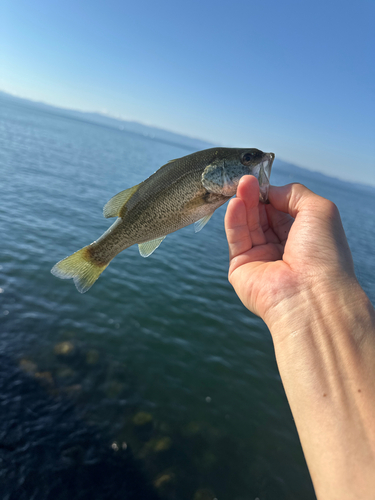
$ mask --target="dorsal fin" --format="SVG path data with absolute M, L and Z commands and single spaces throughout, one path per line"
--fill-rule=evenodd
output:
M 124 205 L 128 202 L 131 197 L 139 188 L 140 184 L 138 184 L 119 193 L 112 197 L 106 204 L 103 209 L 103 213 L 104 217 L 108 218 L 113 217 L 119 217 L 122 209 Z
M 158 170 L 159 170 L 165 167 L 171 163 L 176 162 L 174 161 L 180 160 L 180 158 L 176 158 L 171 160 L 170 160 L 159 168 Z

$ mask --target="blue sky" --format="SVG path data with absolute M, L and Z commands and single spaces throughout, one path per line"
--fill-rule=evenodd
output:
M 375 185 L 375 4 L 373 0 L 293 1 L 289 0 L 225 1 L 192 0 L 188 2 L 139 0 L 134 1 L 2 0 L 0 6 L 0 89 L 24 97 L 60 106 L 88 111 L 98 111 L 207 140 L 219 145 L 253 147 L 274 152 L 280 159 L 342 178 Z

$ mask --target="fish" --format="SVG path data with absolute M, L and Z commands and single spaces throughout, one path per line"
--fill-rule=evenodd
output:
M 116 255 L 132 245 L 138 244 L 141 257 L 147 257 L 155 251 L 167 235 L 191 224 L 195 223 L 195 232 L 200 231 L 208 222 L 215 210 L 235 195 L 241 177 L 250 174 L 258 179 L 260 187 L 260 201 L 266 203 L 268 199 L 269 180 L 273 161 L 275 157 L 274 153 L 264 153 L 257 149 L 231 148 L 217 147 L 196 152 L 180 158 L 169 161 L 144 181 L 117 194 L 104 206 L 103 213 L 106 218 L 117 217 L 116 220 L 100 238 L 57 263 L 50 271 L 54 276 L 64 279 L 73 279 L 78 291 L 84 293 L 91 287 Z

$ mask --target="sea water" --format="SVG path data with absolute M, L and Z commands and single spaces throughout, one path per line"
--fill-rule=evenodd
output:
M 17 403 L 19 409 L 28 409 L 29 399 L 14 390 L 24 371 L 31 381 L 36 380 L 51 401 L 68 402 L 81 424 L 94 430 L 113 460 L 130 451 L 145 479 L 162 499 L 194 500 L 315 499 L 301 447 L 276 366 L 271 337 L 264 323 L 244 308 L 227 280 L 228 253 L 223 224 L 226 206 L 218 210 L 204 229 L 196 235 L 191 226 L 168 236 L 155 253 L 144 260 L 134 245 L 115 258 L 88 294 L 79 295 L 71 280 L 60 281 L 49 273 L 54 263 L 98 238 L 111 223 L 102 217 L 102 207 L 114 194 L 143 180 L 167 161 L 194 152 L 188 146 L 174 145 L 37 107 L 1 99 L 0 108 L 0 353 L 14 369 L 12 383 L 2 390 L 2 405 Z M 375 297 L 375 189 L 342 181 L 275 161 L 272 174 L 272 183 L 278 185 L 296 181 L 333 200 L 339 208 L 352 251 L 359 280 L 374 303 Z M 51 498 L 49 472 L 42 473 L 45 456 L 42 451 L 37 466 L 21 447 L 44 450 L 51 445 L 24 430 L 18 412 L 13 422 L 0 422 L 1 441 L 6 443 L 12 426 L 19 428 L 19 441 L 3 447 L 3 472 L 8 476 L 12 453 L 18 452 L 12 483 L 5 483 L 3 494 L 11 498 Z M 56 455 L 56 467 L 71 467 L 72 478 L 78 465 L 65 460 L 68 450 L 79 448 L 80 467 L 86 465 L 85 445 L 68 431 L 67 446 Z M 40 474 L 43 490 L 24 481 L 30 474 Z M 53 498 L 68 498 L 68 485 L 64 482 Z M 82 482 L 78 498 L 94 498 Z M 115 490 L 119 476 L 111 478 Z M 53 406 L 51 430 L 57 409 Z M 103 492 L 95 498 L 108 498 Z M 59 439 L 58 430 L 51 439 Z

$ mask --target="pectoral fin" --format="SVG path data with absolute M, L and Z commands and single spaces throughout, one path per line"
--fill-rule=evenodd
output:
M 212 216 L 214 214 L 210 214 L 202 218 L 194 223 L 194 227 L 195 233 L 196 233 L 202 230 L 204 226 L 205 226 Z
M 166 236 L 163 236 L 163 237 L 152 240 L 139 244 L 139 251 L 141 256 L 146 258 L 147 257 L 153 253 L 159 246 Z
M 103 208 L 103 213 L 104 217 L 108 218 L 113 217 L 121 217 L 121 212 L 124 205 L 128 202 L 131 197 L 139 188 L 140 184 L 138 184 L 119 193 L 111 198 Z

